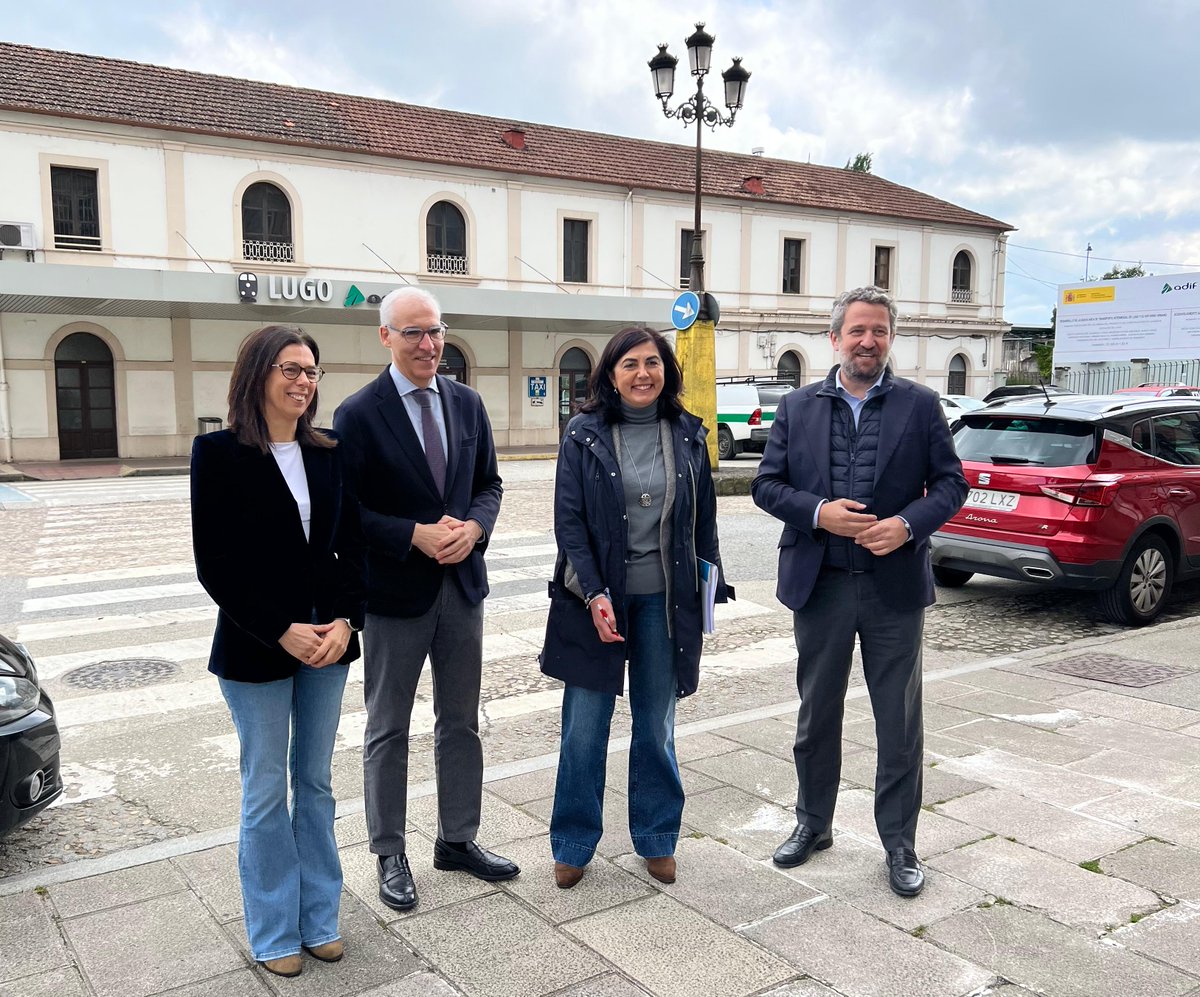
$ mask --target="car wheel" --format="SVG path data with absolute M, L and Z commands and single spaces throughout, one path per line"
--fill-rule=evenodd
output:
M 973 572 L 961 570 L 940 566 L 933 566 L 932 570 L 936 583 L 942 587 L 953 588 L 964 586 L 973 576 Z
M 730 430 L 725 426 L 718 426 L 718 455 L 721 460 L 737 458 L 738 450 L 737 444 L 734 439 Z
M 1156 535 L 1148 534 L 1141 538 L 1131 551 L 1123 566 L 1115 584 L 1099 594 L 1100 608 L 1107 619 L 1117 624 L 1139 626 L 1152 622 L 1161 612 L 1171 591 L 1173 571 L 1171 555 L 1164 541 Z

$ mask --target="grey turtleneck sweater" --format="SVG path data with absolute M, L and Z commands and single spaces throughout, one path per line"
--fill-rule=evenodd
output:
M 657 403 L 638 409 L 622 400 L 622 418 L 619 424 L 619 460 L 624 490 L 629 539 L 626 555 L 626 593 L 643 595 L 665 592 L 666 584 L 661 553 L 661 525 L 666 488 L 664 457 L 661 445 Z M 648 492 L 652 498 L 649 507 L 642 507 L 639 500 L 642 492 Z

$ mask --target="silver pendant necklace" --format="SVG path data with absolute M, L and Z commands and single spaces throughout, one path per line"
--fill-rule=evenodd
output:
M 635 471 L 641 492 L 639 499 L 639 505 L 644 508 L 651 507 L 652 499 L 650 492 L 659 446 L 661 442 L 660 436 L 656 435 L 656 440 L 647 482 L 643 485 L 641 475 L 626 438 L 622 433 L 622 441 L 631 465 Z

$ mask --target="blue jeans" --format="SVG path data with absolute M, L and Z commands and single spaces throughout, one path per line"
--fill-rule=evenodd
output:
M 247 935 L 254 960 L 263 961 L 300 953 L 301 946 L 314 947 L 339 938 L 338 921 L 342 874 L 334 833 L 335 802 L 331 785 L 331 760 L 348 666 L 334 664 L 317 669 L 302 665 L 294 677 L 262 684 L 219 679 L 239 739 L 242 798 L 238 860 Z M 292 788 L 291 812 L 288 808 L 289 775 Z
M 665 594 L 627 596 L 625 600 L 626 646 L 629 665 L 629 700 L 633 724 L 629 761 L 629 826 L 636 853 L 645 858 L 674 855 L 683 811 L 684 793 L 674 749 L 674 721 L 677 686 L 673 650 L 667 631 Z M 567 684 L 564 693 L 561 743 L 550 835 L 554 860 L 582 868 L 591 860 L 603 831 L 603 807 L 607 753 L 615 696 Z

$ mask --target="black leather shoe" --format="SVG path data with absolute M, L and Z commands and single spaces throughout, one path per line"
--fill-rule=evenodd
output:
M 889 884 L 893 892 L 901 896 L 910 897 L 918 895 L 923 889 L 925 878 L 921 865 L 913 849 L 904 847 L 887 851 L 887 861 L 889 872 Z
M 467 842 L 462 850 L 451 845 L 437 837 L 434 847 L 434 868 L 440 870 L 463 870 L 484 881 L 500 881 L 512 879 L 518 875 L 520 870 L 516 863 L 483 848 L 474 841 Z
M 797 826 L 796 830 L 774 852 L 773 861 L 776 865 L 787 868 L 798 866 L 808 861 L 814 851 L 828 849 L 832 844 L 832 833 L 830 829 L 820 833 L 806 826 Z
M 397 855 L 381 855 L 378 859 L 379 896 L 382 903 L 392 909 L 400 911 L 414 907 L 418 901 L 416 887 L 406 855 L 402 853 Z

